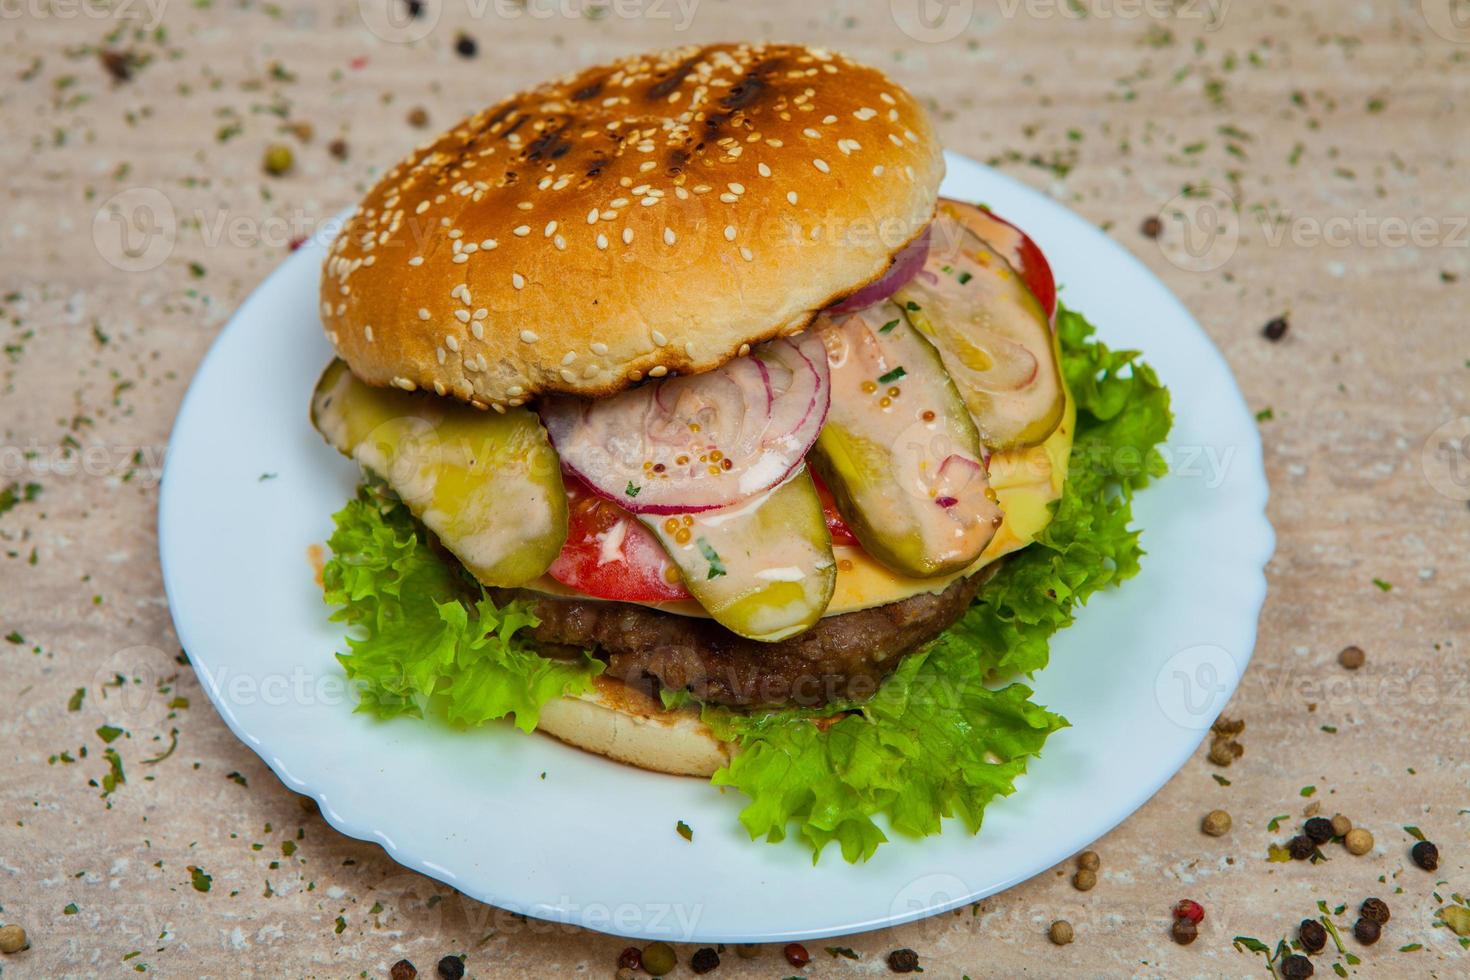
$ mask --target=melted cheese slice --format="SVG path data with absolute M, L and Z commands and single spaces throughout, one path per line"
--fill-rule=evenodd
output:
M 1052 520 L 1051 503 L 1059 499 L 1066 479 L 1075 425 L 1075 403 L 1068 391 L 1062 421 L 1045 441 L 1033 447 L 994 454 L 989 460 L 989 477 L 1003 512 L 1003 523 L 981 556 L 971 567 L 947 576 L 922 579 L 899 576 L 875 561 L 860 548 L 838 545 L 833 547 L 838 567 L 834 595 L 823 616 L 827 617 L 896 602 L 919 594 L 941 592 L 960 577 L 971 575 L 990 563 L 1033 542 Z M 708 614 L 693 600 L 684 600 L 646 605 L 669 613 L 708 618 Z M 526 587 L 551 595 L 587 598 L 545 576 Z

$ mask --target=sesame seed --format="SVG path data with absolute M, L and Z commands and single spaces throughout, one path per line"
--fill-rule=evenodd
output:
M 519 272 L 513 272 L 512 277 L 512 284 L 515 289 L 522 289 L 525 284 L 525 279 Z
M 874 176 L 882 176 L 885 170 L 884 165 L 875 165 L 872 172 Z
M 518 237 L 526 237 L 530 232 L 530 227 L 527 225 L 520 225 L 513 229 L 513 234 Z
M 862 107 L 853 113 L 854 117 L 861 121 L 866 121 L 872 119 L 877 115 L 877 111 L 869 107 Z
M 736 228 L 732 225 L 727 225 L 724 230 L 724 236 L 727 241 L 734 241 L 736 234 Z
M 398 377 L 394 377 L 391 383 L 395 386 L 407 391 L 412 391 L 416 389 L 415 383 L 407 378 Z
M 647 172 L 653 170 L 657 165 L 656 161 L 648 160 L 640 164 L 639 168 L 640 172 Z
M 745 189 L 743 185 L 737 182 L 732 182 L 727 184 L 728 189 L 733 193 L 738 195 L 744 193 Z
M 757 169 L 760 176 L 769 178 L 772 174 L 770 167 L 763 162 L 758 164 Z
M 719 200 L 724 203 L 731 204 L 737 203 L 739 199 L 735 194 L 729 193 L 723 193 L 719 195 Z
M 621 235 L 624 244 L 631 244 L 635 235 L 631 227 L 625 227 Z
M 553 237 L 553 243 L 556 249 L 561 250 L 565 250 L 566 244 L 564 237 L 559 234 Z
M 595 207 L 588 212 L 586 220 L 589 225 L 595 224 L 598 220 L 599 216 L 599 209 Z
M 600 369 L 594 364 L 589 364 L 583 369 L 582 376 L 585 379 L 589 379 L 598 374 Z
M 911 142 L 917 142 L 917 136 L 911 130 L 905 129 L 904 132 L 904 138 Z
M 483 324 L 477 319 L 471 322 L 471 331 L 476 340 L 483 340 L 484 334 Z
M 665 346 L 669 343 L 667 337 L 661 332 L 655 329 L 650 333 L 655 344 L 659 346 Z
M 599 342 L 594 342 L 589 346 L 593 353 L 599 356 L 605 356 L 608 352 L 608 348 L 606 344 Z
M 463 309 L 458 309 L 454 311 L 455 317 L 463 323 L 468 323 L 470 318 L 469 310 Z
M 830 125 L 837 122 L 837 116 L 829 114 L 822 119 L 822 123 L 825 125 Z
M 889 132 L 888 138 L 893 145 L 902 147 L 902 142 L 897 135 Z
M 748 262 L 753 261 L 753 252 L 747 247 L 742 246 L 739 251 L 743 259 Z
M 577 355 L 576 351 L 572 350 L 568 350 L 562 357 L 561 362 L 563 366 L 571 364 L 576 359 Z
M 448 392 L 442 382 L 436 380 L 433 385 L 436 394 L 442 397 Z
M 685 342 L 684 347 L 686 355 L 692 359 L 695 355 L 694 348 L 692 342 Z
M 473 315 L 474 320 L 479 321 L 488 317 L 488 309 L 484 308 L 477 308 Z
M 663 239 L 666 245 L 671 246 L 675 244 L 676 236 L 674 232 L 671 228 L 665 227 L 663 233 Z
M 430 312 L 425 308 L 420 308 L 418 311 L 418 315 L 421 320 L 426 321 L 430 319 Z
M 891 95 L 885 92 L 880 94 L 880 99 L 887 104 L 891 106 L 896 105 L 896 101 Z
M 415 211 L 416 214 L 423 214 L 430 206 L 430 202 L 427 200 L 423 200 L 416 206 Z
M 444 348 L 435 346 L 437 362 L 442 365 L 446 363 L 447 356 Z
M 414 256 L 409 260 L 408 265 L 412 267 L 417 267 L 422 265 L 424 261 L 423 256 Z
M 463 254 L 471 254 L 478 250 L 478 245 L 474 243 L 470 243 L 463 246 Z
M 830 167 L 825 161 L 820 158 L 814 158 L 813 163 L 816 169 L 825 174 L 830 172 Z
M 521 330 L 519 335 L 521 340 L 526 343 L 531 344 L 536 343 L 539 339 L 538 335 L 532 331 L 527 329 Z
M 647 196 L 642 198 L 639 202 L 643 207 L 651 206 L 658 203 L 659 198 L 651 196 Z
M 567 368 L 560 368 L 560 376 L 568 383 L 573 383 L 577 380 L 577 376 L 574 372 Z
M 788 191 L 786 198 L 789 203 L 793 205 L 797 204 L 798 198 L 796 191 Z
M 517 397 L 522 395 L 525 393 L 525 389 L 519 385 L 512 385 L 507 390 L 507 395 L 511 397 Z
M 742 357 L 747 356 L 750 352 L 750 345 L 747 343 L 742 343 L 737 353 Z
M 364 336 L 367 343 L 372 343 L 374 339 L 374 333 L 371 325 L 364 325 Z
M 668 372 L 667 367 L 660 365 L 656 365 L 648 371 L 648 377 L 659 378 L 665 376 Z
M 462 264 L 467 262 L 469 258 L 468 254 L 462 253 L 454 255 L 452 261 L 457 264 Z
M 492 404 L 491 408 L 492 407 L 497 413 L 501 414 L 505 414 L 507 408 L 503 404 L 497 402 Z
M 544 230 L 544 237 L 551 237 L 557 229 L 557 221 L 553 220 L 547 223 Z
M 486 239 L 480 243 L 480 248 L 483 250 L 492 250 L 498 246 L 498 242 L 493 239 Z
M 605 250 L 608 246 L 608 240 L 605 235 L 599 233 L 596 237 L 596 245 L 599 250 Z

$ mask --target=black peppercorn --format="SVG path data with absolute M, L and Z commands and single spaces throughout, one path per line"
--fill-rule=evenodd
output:
M 1374 921 L 1380 925 L 1384 925 L 1389 921 L 1391 916 L 1389 908 L 1380 898 L 1370 897 L 1363 902 L 1360 908 L 1360 915 Z
M 1381 933 L 1381 927 L 1379 923 L 1367 917 L 1360 917 L 1354 925 L 1354 935 L 1358 941 L 1365 945 L 1372 945 L 1379 940 Z
M 1314 919 L 1303 919 L 1299 926 L 1298 934 L 1302 947 L 1309 952 L 1314 953 L 1321 951 L 1325 946 L 1327 939 L 1327 932 L 1322 923 Z
M 637 947 L 629 946 L 622 951 L 617 961 L 618 968 L 625 968 L 637 970 L 642 968 L 642 951 Z
M 466 34 L 461 33 L 457 38 L 455 44 L 455 50 L 461 56 L 468 59 L 476 56 L 478 48 L 477 43 L 474 38 Z
M 689 964 L 694 973 L 700 975 L 711 972 L 720 965 L 720 957 L 714 948 L 705 947 L 696 951 Z
M 1299 835 L 1290 840 L 1286 846 L 1291 858 L 1295 860 L 1305 860 L 1311 856 L 1315 849 L 1315 845 L 1307 836 Z
M 1140 232 L 1147 238 L 1153 240 L 1157 240 L 1160 236 L 1163 230 L 1163 224 L 1160 218 L 1156 216 L 1151 216 L 1143 220 L 1140 227 Z
M 1308 958 L 1299 954 L 1292 954 L 1282 960 L 1279 967 L 1280 973 L 1284 980 L 1304 980 L 1313 976 L 1314 972 L 1314 966 Z
M 1195 922 L 1188 918 L 1176 918 L 1171 928 L 1171 935 L 1175 942 L 1185 946 L 1194 942 L 1198 934 L 1198 927 Z
M 1289 329 L 1289 325 L 1286 317 L 1276 317 L 1266 323 L 1262 330 L 1263 335 L 1270 341 L 1275 342 L 1283 338 Z
M 423 0 L 406 0 L 405 5 L 410 18 L 417 19 L 422 15 L 424 8 Z
M 437 965 L 437 973 L 442 980 L 462 980 L 465 973 L 464 961 L 457 956 L 449 955 L 442 958 Z
M 1437 847 L 1434 843 L 1427 841 L 1420 841 L 1414 845 L 1411 851 L 1411 856 L 1415 864 L 1427 871 L 1433 871 L 1437 869 L 1439 864 L 1439 855 Z
M 1331 820 L 1323 817 L 1314 817 L 1306 821 L 1303 829 L 1306 836 L 1315 844 L 1319 845 L 1330 841 L 1334 835 Z
M 890 952 L 887 958 L 887 962 L 891 971 L 895 973 L 908 973 L 915 972 L 919 965 L 919 955 L 911 948 L 901 948 Z

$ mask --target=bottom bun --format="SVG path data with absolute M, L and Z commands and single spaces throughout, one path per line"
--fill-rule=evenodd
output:
M 552 735 L 563 742 L 617 761 L 668 774 L 708 777 L 728 763 L 734 746 L 718 740 L 700 719 L 697 707 L 670 711 L 648 696 L 612 678 L 597 677 L 592 692 L 551 701 L 542 707 L 536 730 Z

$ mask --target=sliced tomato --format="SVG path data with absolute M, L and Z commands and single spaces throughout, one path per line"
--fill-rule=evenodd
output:
M 625 509 L 593 492 L 580 478 L 568 472 L 563 473 L 568 500 L 569 522 L 566 544 L 547 572 L 555 581 L 594 598 L 635 602 L 656 602 L 691 598 L 678 572 L 657 539 Z
M 857 539 L 838 511 L 834 496 L 813 467 L 807 467 L 814 481 L 823 508 L 826 524 L 834 545 L 858 546 Z
M 984 207 L 954 200 L 954 204 L 964 205 L 964 222 L 970 229 L 1004 257 L 1015 268 L 1050 319 L 1054 319 L 1057 302 L 1057 292 L 1054 277 L 1049 263 L 1036 243 L 1020 228 Z

